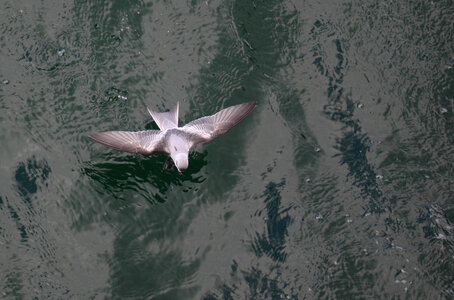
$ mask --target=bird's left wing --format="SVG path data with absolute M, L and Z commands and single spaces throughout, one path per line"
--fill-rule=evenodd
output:
M 250 102 L 229 107 L 222 110 L 213 115 L 200 118 L 189 123 L 182 127 L 182 130 L 189 135 L 189 139 L 191 143 L 191 147 L 196 144 L 203 142 L 209 141 L 226 132 L 250 114 L 256 105 L 256 102 Z
M 89 136 L 94 141 L 104 145 L 115 149 L 132 153 L 150 154 L 154 152 L 165 152 L 162 133 L 158 130 L 147 130 L 145 131 L 132 132 L 130 131 L 112 131 L 96 133 Z

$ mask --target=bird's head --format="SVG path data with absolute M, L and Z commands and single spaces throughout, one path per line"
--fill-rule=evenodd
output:
M 173 162 L 174 160 L 175 165 L 180 173 L 187 169 L 188 167 L 188 154 L 186 153 L 177 153 L 172 156 Z

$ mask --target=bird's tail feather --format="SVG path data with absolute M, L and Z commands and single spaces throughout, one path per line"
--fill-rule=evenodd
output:
M 171 110 L 168 112 L 158 113 L 154 111 L 147 107 L 148 111 L 160 129 L 160 130 L 164 130 L 178 127 L 178 125 L 179 103 L 177 102 L 176 106 Z

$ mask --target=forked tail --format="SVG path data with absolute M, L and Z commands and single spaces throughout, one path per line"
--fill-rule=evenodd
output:
M 171 111 L 167 112 L 158 113 L 154 111 L 147 107 L 148 111 L 160 129 L 160 130 L 164 130 L 178 127 L 179 102 L 178 104 L 178 101 L 176 105 Z

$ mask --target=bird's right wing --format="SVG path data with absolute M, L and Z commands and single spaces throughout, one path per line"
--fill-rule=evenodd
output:
M 226 132 L 250 114 L 256 105 L 256 102 L 250 102 L 229 107 L 224 109 L 213 115 L 200 118 L 189 123 L 182 127 L 183 131 L 188 134 L 191 142 L 191 147 L 196 144 L 203 142 L 209 141 Z
M 145 131 L 132 132 L 128 131 L 112 131 L 96 133 L 89 136 L 94 141 L 104 145 L 115 149 L 132 153 L 150 154 L 154 152 L 165 152 L 162 140 L 163 136 L 159 130 L 149 130 Z

